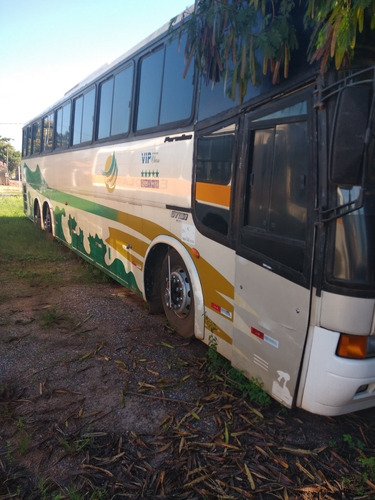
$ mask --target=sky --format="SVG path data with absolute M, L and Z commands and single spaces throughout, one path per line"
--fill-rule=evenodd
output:
M 21 132 L 23 124 L 42 112 L 59 99 L 70 89 L 104 64 L 113 61 L 154 32 L 187 7 L 193 4 L 195 0 L 0 0 L 0 136 L 12 138 L 11 143 L 15 149 L 21 150 Z

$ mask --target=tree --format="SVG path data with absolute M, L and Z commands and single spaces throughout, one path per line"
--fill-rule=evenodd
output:
M 10 175 L 12 175 L 12 171 L 16 170 L 21 163 L 21 153 L 15 150 L 13 146 L 10 143 L 11 140 L 12 139 L 0 136 L 0 161 L 7 165 L 8 162 L 8 170 Z
M 194 58 L 198 68 L 208 80 L 214 83 L 222 79 L 229 89 L 234 100 L 238 87 L 240 102 L 245 96 L 249 79 L 256 85 L 263 76 L 270 72 L 274 83 L 278 83 L 281 77 L 287 78 L 293 53 L 307 41 L 307 58 L 309 62 L 319 61 L 321 73 L 333 62 L 337 69 L 348 65 L 353 57 L 359 35 L 366 37 L 369 32 L 375 30 L 375 0 L 196 0 L 194 11 L 191 16 L 185 18 L 179 30 L 179 36 L 187 35 L 185 54 L 188 66 Z

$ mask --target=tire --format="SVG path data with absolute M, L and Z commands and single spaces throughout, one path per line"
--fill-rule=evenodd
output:
M 168 321 L 173 329 L 181 336 L 187 338 L 194 336 L 194 326 L 195 318 L 194 297 L 189 274 L 183 261 L 179 254 L 171 248 L 163 260 L 161 272 L 161 299 L 164 311 Z M 171 280 L 171 286 L 168 285 Z
M 52 233 L 52 221 L 50 209 L 48 205 L 44 211 L 44 216 L 43 220 L 44 226 L 44 230 L 48 233 Z
M 41 212 L 40 207 L 38 202 L 36 205 L 36 210 L 34 210 L 34 223 L 35 223 L 37 227 L 41 228 Z

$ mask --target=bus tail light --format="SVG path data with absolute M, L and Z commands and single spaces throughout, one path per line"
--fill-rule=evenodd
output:
M 364 359 L 369 358 L 375 356 L 375 337 L 367 336 L 361 336 L 353 335 L 341 334 L 339 339 L 337 351 L 337 355 L 342 357 L 354 359 Z

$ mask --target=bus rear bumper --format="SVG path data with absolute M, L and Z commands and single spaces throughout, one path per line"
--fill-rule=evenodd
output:
M 375 358 L 363 360 L 356 360 L 339 357 L 335 354 L 340 334 L 320 327 L 311 327 L 309 334 L 311 348 L 306 351 L 307 357 L 303 371 L 306 375 L 301 377 L 300 395 L 297 405 L 310 412 L 322 415 L 331 416 L 345 414 L 375 406 Z

